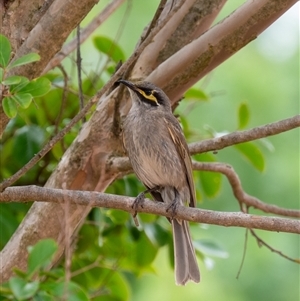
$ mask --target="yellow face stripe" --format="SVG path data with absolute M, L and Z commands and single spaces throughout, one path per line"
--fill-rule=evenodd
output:
M 153 90 L 152 90 L 150 95 L 147 95 L 143 90 L 139 89 L 136 90 L 144 97 L 149 100 L 154 101 L 158 106 L 158 103 L 157 98 L 152 94 L 157 91 Z

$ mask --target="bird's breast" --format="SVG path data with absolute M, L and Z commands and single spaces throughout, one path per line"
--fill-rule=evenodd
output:
M 167 129 L 163 119 L 158 116 L 148 114 L 138 115 L 129 113 L 124 123 L 123 133 L 124 144 L 133 168 L 139 179 L 148 187 L 160 186 L 162 187 L 171 186 L 179 189 L 186 185 L 186 178 L 183 169 L 182 163 Z

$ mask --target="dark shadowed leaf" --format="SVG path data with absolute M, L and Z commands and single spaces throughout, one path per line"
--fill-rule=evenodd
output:
M 52 239 L 43 239 L 45 240 L 40 240 L 37 244 L 29 249 L 28 268 L 28 273 L 29 275 L 33 275 L 37 270 L 48 265 L 57 250 L 58 247 L 56 242 Z
M 61 282 L 59 283 L 46 283 L 46 284 L 42 286 L 43 290 L 47 292 L 50 295 L 55 297 L 55 300 L 59 300 L 78 301 L 89 301 L 88 295 L 87 294 L 83 289 L 82 287 L 77 284 L 73 282 L 67 282 L 69 283 Z
M 135 262 L 138 266 L 143 267 L 147 266 L 152 263 L 158 251 L 158 248 L 154 246 L 144 232 L 141 232 L 141 234 L 138 240 L 135 244 L 136 249 L 133 254 Z
M 18 164 L 24 164 L 28 162 L 40 149 L 42 145 L 45 140 L 45 132 L 41 127 L 33 125 L 29 125 L 23 127 L 19 129 L 15 132 L 15 137 L 11 155 L 20 163 Z
M 150 223 L 144 224 L 144 230 L 147 236 L 153 244 L 154 244 L 161 247 L 167 244 L 170 238 L 170 232 L 166 230 L 166 229 L 156 222 L 152 223 Z

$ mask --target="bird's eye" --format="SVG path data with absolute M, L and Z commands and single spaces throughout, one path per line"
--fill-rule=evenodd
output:
M 145 98 L 156 103 L 158 106 L 158 101 L 156 97 L 154 95 L 155 91 L 156 92 L 155 90 L 147 91 L 147 92 L 143 90 L 139 89 L 138 88 L 138 92 Z

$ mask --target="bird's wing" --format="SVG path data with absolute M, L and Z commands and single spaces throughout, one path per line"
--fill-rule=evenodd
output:
M 175 145 L 177 151 L 185 168 L 185 173 L 187 178 L 187 182 L 189 187 L 190 193 L 190 202 L 189 206 L 191 207 L 195 207 L 196 205 L 196 201 L 195 190 L 192 173 L 192 164 L 187 144 L 180 125 L 176 118 L 172 116 L 172 118 L 168 117 L 164 117 L 164 119 L 165 123 L 171 138 Z

